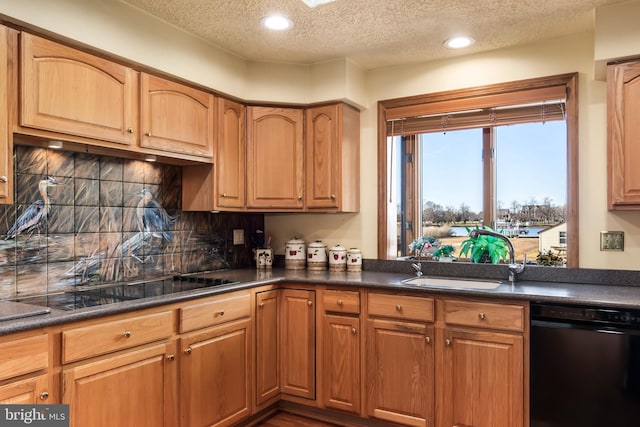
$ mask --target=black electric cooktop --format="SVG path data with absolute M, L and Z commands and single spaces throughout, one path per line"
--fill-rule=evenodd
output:
M 145 298 L 164 295 L 234 283 L 232 280 L 210 277 L 211 272 L 204 275 L 181 275 L 168 278 L 137 282 L 92 287 L 87 285 L 80 289 L 54 294 L 20 298 L 15 301 L 62 310 L 71 310 Z

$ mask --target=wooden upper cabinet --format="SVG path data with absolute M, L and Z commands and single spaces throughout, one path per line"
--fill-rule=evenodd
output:
M 635 210 L 640 209 L 640 146 L 638 142 L 640 138 L 640 90 L 640 59 L 638 61 L 609 65 L 607 72 L 608 156 L 608 209 L 613 210 Z
M 248 120 L 247 165 L 247 207 L 265 210 L 301 210 L 304 205 L 304 192 L 303 121 L 303 110 L 292 108 L 276 108 L 251 106 L 247 108 Z
M 135 145 L 137 126 L 138 73 L 132 69 L 84 52 L 23 32 L 21 42 L 22 66 L 20 124 L 25 127 L 57 132 L 127 145 Z
M 14 102 L 17 96 L 17 88 L 14 86 L 17 81 L 17 64 L 14 62 L 17 58 L 17 47 L 18 33 L 4 26 L 0 26 L 0 203 L 5 203 L 9 204 L 13 202 L 13 159 L 12 155 L 13 149 L 13 135 L 11 129 L 15 113 Z
M 305 124 L 306 128 L 305 150 L 306 161 L 305 165 L 306 181 L 305 205 L 310 210 L 357 212 L 359 208 L 359 155 L 359 111 L 354 108 L 342 103 L 334 104 L 310 108 L 306 110 Z
M 213 153 L 213 138 L 214 96 L 210 93 L 187 86 L 145 73 L 141 73 L 141 134 L 140 146 L 146 148 L 174 153 L 207 157 L 211 157 Z
M 217 109 L 217 137 L 214 160 L 215 180 L 215 210 L 236 210 L 245 208 L 246 178 L 246 141 L 245 137 L 246 115 L 246 109 L 244 105 L 219 97 Z

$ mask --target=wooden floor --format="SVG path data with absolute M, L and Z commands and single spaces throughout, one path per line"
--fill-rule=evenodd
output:
M 335 424 L 326 423 L 283 412 L 280 412 L 269 419 L 257 425 L 256 427 L 336 427 Z

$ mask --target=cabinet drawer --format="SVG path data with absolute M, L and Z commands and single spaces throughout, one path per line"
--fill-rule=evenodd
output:
M 485 303 L 465 301 L 447 300 L 444 303 L 444 317 L 445 323 L 452 325 L 461 325 L 522 332 L 524 331 L 524 307 L 520 305 L 492 303 Z
M 0 355 L 2 355 L 0 362 L 0 380 L 46 369 L 48 366 L 48 337 L 46 333 L 32 337 L 13 340 L 0 344 Z
M 227 296 L 201 303 L 190 305 L 180 309 L 180 333 L 186 332 L 220 324 L 226 322 L 250 316 L 250 297 L 249 293 L 244 293 Z
M 400 319 L 409 319 L 429 322 L 434 320 L 434 300 L 430 298 L 419 297 L 398 295 L 369 293 L 368 296 L 368 314 L 371 316 L 381 316 Z
M 359 314 L 360 310 L 360 303 L 359 292 L 355 291 L 326 290 L 323 294 L 323 302 L 325 311 L 332 312 L 348 313 Z
M 70 362 L 135 346 L 169 337 L 172 333 L 173 316 L 171 311 L 133 317 L 126 319 L 111 321 L 105 323 L 67 330 L 62 332 L 63 363 Z

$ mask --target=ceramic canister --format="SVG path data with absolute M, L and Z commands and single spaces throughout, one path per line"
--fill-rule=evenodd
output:
M 318 240 L 317 241 L 310 243 L 307 248 L 307 270 L 327 270 L 327 263 L 328 259 L 327 254 L 327 246 L 323 243 Z
M 360 250 L 356 248 L 350 248 L 347 252 L 347 272 L 361 272 L 362 268 L 362 254 Z
M 304 240 L 295 237 L 286 242 L 285 247 L 285 269 L 294 270 L 302 270 L 306 268 L 306 257 L 305 244 Z
M 343 246 L 339 245 L 334 246 L 329 249 L 329 271 L 345 271 L 346 269 L 347 257 L 346 259 L 347 251 Z

